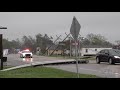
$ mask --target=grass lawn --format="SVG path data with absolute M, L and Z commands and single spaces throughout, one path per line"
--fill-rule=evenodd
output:
M 30 67 L 22 68 L 14 70 L 6 71 L 0 71 L 0 78 L 77 78 L 77 74 L 75 73 L 69 72 L 62 70 L 52 68 L 39 66 L 37 67 Z M 79 74 L 79 77 L 82 78 L 99 78 L 97 76 L 93 75 Z

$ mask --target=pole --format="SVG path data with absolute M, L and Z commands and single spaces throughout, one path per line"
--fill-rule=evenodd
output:
M 1 64 L 1 68 L 0 69 L 3 70 L 3 59 L 2 61 L 3 57 L 3 53 L 2 40 L 2 34 L 0 34 L 0 54 Z
M 80 58 L 80 37 L 78 41 L 79 41 L 79 60 Z
M 79 78 L 78 68 L 78 64 L 77 53 L 78 55 L 77 50 L 77 40 L 75 40 L 75 51 L 76 59 L 75 57 L 76 61 L 76 65 L 77 73 L 77 77 Z
M 51 56 L 54 52 L 59 46 L 59 43 L 58 45 L 55 49 L 54 51 L 53 49 L 53 52 L 49 55 Z M 69 33 L 64 39 L 62 42 L 63 42 L 67 39 L 65 38 L 69 38 L 67 37 L 71 34 Z
M 2 71 L 3 67 L 3 51 L 2 38 L 2 34 L 0 34 L 0 54 L 1 64 L 1 68 L 0 68 Z M 0 26 L 0 29 L 7 29 L 7 27 L 4 27 Z
M 71 56 L 72 51 L 71 48 L 71 36 L 70 38 L 70 58 Z
M 44 53 L 45 55 L 46 51 L 48 51 L 52 45 L 50 45 Z M 58 37 L 57 38 L 53 43 L 55 43 L 61 36 L 61 35 Z

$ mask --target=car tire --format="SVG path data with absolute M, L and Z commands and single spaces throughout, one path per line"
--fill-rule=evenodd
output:
M 113 60 L 110 58 L 109 60 L 109 64 L 114 64 Z
M 98 56 L 96 59 L 96 63 L 99 64 L 100 64 L 100 60 Z

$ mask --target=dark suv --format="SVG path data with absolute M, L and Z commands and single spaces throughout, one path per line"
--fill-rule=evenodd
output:
M 120 63 L 120 50 L 114 49 L 105 49 L 103 50 L 102 50 L 96 54 L 96 63 L 99 64 L 101 63 L 99 62 L 109 62 L 109 64 L 111 64 Z

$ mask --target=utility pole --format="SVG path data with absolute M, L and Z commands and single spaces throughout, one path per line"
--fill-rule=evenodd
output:
M 3 56 L 3 52 L 2 41 L 2 34 L 0 34 L 0 53 L 1 65 L 1 71 L 3 68 L 3 61 L 2 60 Z
M 80 44 L 81 38 L 82 37 L 79 37 L 78 42 L 78 47 L 79 51 L 78 49 L 79 52 L 79 60 L 81 55 L 80 54 L 81 53 L 80 50 L 80 46 L 81 42 Z
M 3 68 L 3 62 L 6 62 L 7 58 L 8 57 L 3 57 L 3 49 L 2 40 L 2 36 L 4 35 L 0 34 L 0 53 L 1 65 L 0 63 L 1 67 L 0 70 L 4 69 Z M 4 27 L 0 26 L 0 29 L 7 29 L 7 27 Z
M 69 37 L 70 43 L 70 58 L 72 53 L 71 41 L 71 36 Z
M 69 49 L 70 47 L 70 53 L 69 51 L 70 54 L 70 58 L 72 55 L 72 44 L 71 46 L 72 42 L 71 42 L 73 38 L 72 39 L 71 34 L 69 38 L 70 44 Z M 67 35 L 69 34 L 64 33 Z
M 51 56 L 58 47 L 59 47 L 59 43 L 55 49 L 55 50 L 52 50 L 54 51 L 50 54 Z M 69 38 L 67 37 L 71 34 L 69 33 L 64 39 L 62 42 L 63 42 L 67 39 L 65 38 Z
M 45 54 L 50 48 L 51 47 L 54 45 L 50 45 L 44 53 Z M 56 42 L 61 36 L 60 34 L 59 38 L 56 34 L 57 38 L 53 43 L 57 43 Z

